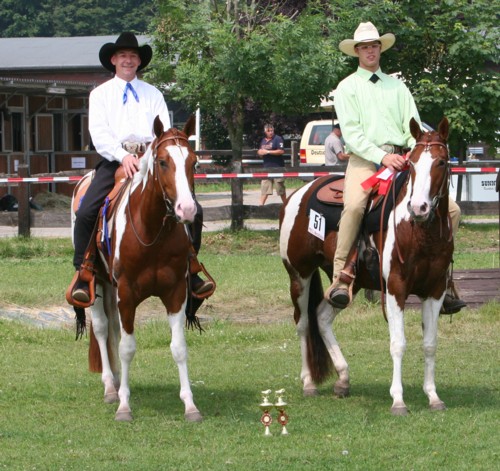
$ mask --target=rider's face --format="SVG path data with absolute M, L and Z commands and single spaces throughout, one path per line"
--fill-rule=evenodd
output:
M 116 76 L 128 82 L 134 79 L 136 75 L 137 70 L 141 63 L 141 61 L 138 52 L 134 49 L 123 49 L 117 51 L 111 58 L 111 63 L 115 66 L 116 72 Z

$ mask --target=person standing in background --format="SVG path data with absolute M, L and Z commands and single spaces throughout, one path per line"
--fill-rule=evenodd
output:
M 261 141 L 257 154 L 263 158 L 263 167 L 268 170 L 284 172 L 284 143 L 281 136 L 275 135 L 273 125 L 267 123 L 264 127 L 265 136 Z M 276 183 L 276 193 L 280 196 L 283 203 L 286 201 L 286 191 L 284 178 L 268 179 L 270 178 L 261 181 L 261 195 L 260 204 L 264 205 L 269 195 L 272 195 L 274 183 Z
M 329 135 L 325 140 L 325 165 L 336 165 L 340 159 L 340 161 L 345 161 L 349 159 L 349 154 L 345 153 L 343 144 L 341 139 L 342 135 L 341 129 L 338 123 L 333 126 L 332 132 Z

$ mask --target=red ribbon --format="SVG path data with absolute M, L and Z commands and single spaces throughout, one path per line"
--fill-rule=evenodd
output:
M 380 175 L 387 170 L 384 166 L 379 171 L 361 183 L 362 189 L 367 190 L 373 188 L 378 184 L 378 188 L 377 190 L 378 194 L 383 195 L 387 194 L 387 192 L 394 177 L 394 173 L 390 174 L 387 179 L 383 178 L 380 178 Z
M 393 172 L 385 178 L 381 178 L 380 175 L 388 169 L 382 166 L 379 171 L 361 183 L 362 189 L 367 190 L 373 188 L 378 184 L 377 192 L 381 195 L 386 195 L 393 179 L 397 172 Z M 408 168 L 408 164 L 410 153 L 409 151 L 405 156 L 406 164 L 404 170 Z

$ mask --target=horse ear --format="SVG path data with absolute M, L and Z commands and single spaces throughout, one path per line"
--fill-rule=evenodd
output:
M 417 142 L 418 141 L 422 134 L 422 130 L 421 130 L 420 126 L 416 120 L 412 117 L 410 121 L 410 132 Z
M 188 119 L 185 125 L 184 126 L 183 131 L 186 136 L 189 137 L 195 134 L 196 133 L 195 129 L 196 125 L 196 119 L 195 115 L 192 114 Z
M 154 128 L 154 133 L 158 139 L 163 133 L 164 131 L 164 126 L 159 116 L 160 115 L 157 115 L 154 121 L 154 125 L 153 130 Z
M 449 122 L 447 118 L 445 117 L 444 116 L 438 126 L 438 132 L 441 138 L 444 142 L 447 142 L 448 137 L 449 133 Z

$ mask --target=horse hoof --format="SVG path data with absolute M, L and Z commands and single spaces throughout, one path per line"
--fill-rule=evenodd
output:
M 431 411 L 439 411 L 446 410 L 445 402 L 439 401 L 436 403 L 430 404 L 429 406 Z
M 117 411 L 115 415 L 115 421 L 126 422 L 130 422 L 133 420 L 132 416 L 131 411 Z
M 348 383 L 347 385 L 343 384 L 339 384 L 335 383 L 333 389 L 334 395 L 338 398 L 345 398 L 349 396 L 350 394 L 350 386 Z
M 404 416 L 408 415 L 408 411 L 407 407 L 403 405 L 404 406 L 395 406 L 391 407 L 391 414 L 395 416 Z
M 203 420 L 201 413 L 198 411 L 195 411 L 191 412 L 185 413 L 185 420 L 189 422 L 202 422 Z
M 309 388 L 303 390 L 303 396 L 306 397 L 312 397 L 319 396 L 319 393 L 317 389 L 315 388 Z
M 114 393 L 108 393 L 104 395 L 104 403 L 108 404 L 112 404 L 118 402 L 119 402 L 119 397 L 117 392 L 112 392 Z

